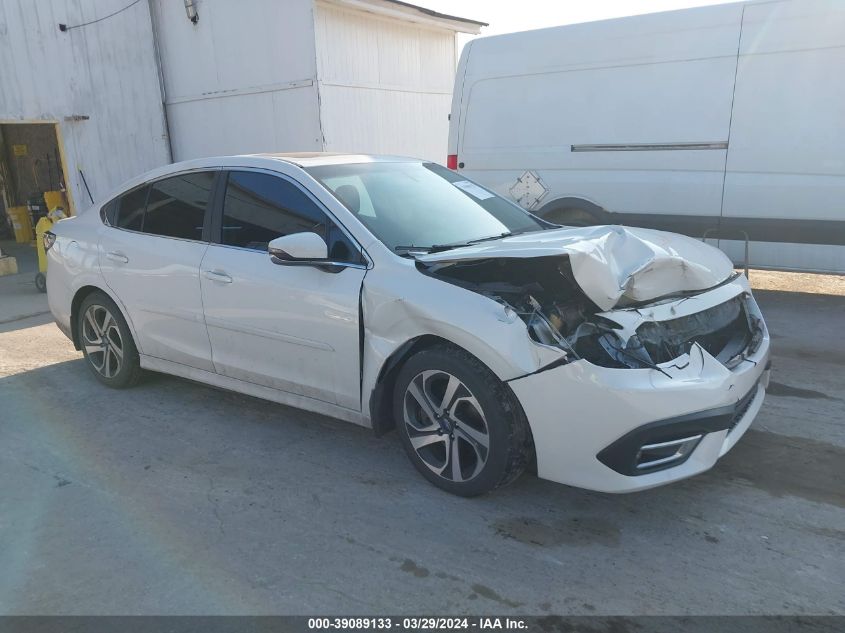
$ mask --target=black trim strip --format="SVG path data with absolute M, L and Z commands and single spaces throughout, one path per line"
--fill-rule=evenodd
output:
M 716 216 L 695 216 L 667 214 L 634 214 L 605 212 L 607 224 L 620 224 L 669 231 L 683 234 L 700 239 L 708 229 L 716 229 L 707 237 L 737 240 L 742 240 L 740 231 L 746 231 L 751 241 L 845 246 L 845 208 L 843 208 L 843 220 L 810 220 Z
M 696 142 L 650 143 L 606 144 L 582 144 L 570 146 L 570 151 L 574 153 L 580 152 L 633 151 L 671 151 L 710 150 L 728 150 L 728 141 L 721 141 L 719 142 Z

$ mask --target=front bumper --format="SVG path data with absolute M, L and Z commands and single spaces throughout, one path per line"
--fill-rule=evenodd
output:
M 582 359 L 508 382 L 526 413 L 534 439 L 539 477 L 552 481 L 603 492 L 631 492 L 658 486 L 695 475 L 711 468 L 719 458 L 730 450 L 749 427 L 762 405 L 769 379 L 769 339 L 767 331 L 756 351 L 733 370 L 728 369 L 696 344 L 688 354 L 661 365 L 664 373 L 651 369 L 620 369 L 599 367 Z M 677 461 L 641 470 L 636 469 L 637 450 L 644 444 L 655 445 L 673 437 L 693 437 L 701 435 L 689 452 Z

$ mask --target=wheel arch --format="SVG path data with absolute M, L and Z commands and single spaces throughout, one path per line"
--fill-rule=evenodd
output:
M 71 332 L 71 339 L 76 350 L 80 350 L 81 346 L 78 332 L 77 321 L 79 314 L 79 309 L 83 301 L 89 296 L 95 292 L 101 292 L 111 299 L 119 309 L 128 326 L 136 346 L 138 348 L 138 340 L 132 323 L 123 305 L 108 289 L 101 286 L 90 284 L 86 284 L 77 289 L 74 294 L 71 304 L 70 326 Z
M 392 396 L 397 375 L 406 361 L 419 352 L 440 345 L 444 345 L 459 349 L 474 358 L 480 363 L 489 369 L 495 377 L 496 373 L 476 354 L 467 348 L 439 335 L 431 334 L 424 334 L 409 339 L 395 348 L 388 358 L 383 362 L 378 374 L 375 385 L 370 393 L 368 405 L 372 429 L 377 437 L 384 435 L 395 428 L 395 421 L 392 414 Z M 502 383 L 512 394 L 515 402 L 519 403 L 518 399 L 504 379 Z
M 548 201 L 539 209 L 534 213 L 544 220 L 551 221 L 549 217 L 556 212 L 563 212 L 567 210 L 580 210 L 592 217 L 600 224 L 605 224 L 609 223 L 610 213 L 596 202 L 577 196 L 565 196 Z
M 422 350 L 441 344 L 446 344 L 461 347 L 448 340 L 439 336 L 431 334 L 424 334 L 407 340 L 395 348 L 391 354 L 382 364 L 376 379 L 375 385 L 371 391 L 368 404 L 372 428 L 376 436 L 382 436 L 395 428 L 395 422 L 391 413 L 392 405 L 391 399 L 396 377 L 403 364 L 412 356 Z

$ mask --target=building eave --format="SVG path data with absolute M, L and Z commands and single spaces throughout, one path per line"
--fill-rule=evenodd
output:
M 448 29 L 457 32 L 471 34 L 479 34 L 481 27 L 489 25 L 485 22 L 444 14 L 400 0 L 322 0 L 323 2 L 371 13 L 376 15 L 414 22 L 432 27 Z

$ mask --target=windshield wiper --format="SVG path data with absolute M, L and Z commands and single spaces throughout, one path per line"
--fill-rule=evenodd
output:
M 496 235 L 479 238 L 467 241 L 463 245 L 468 245 L 475 244 L 483 242 L 496 240 L 514 235 L 514 233 L 510 231 L 507 231 L 500 234 Z
M 516 234 L 508 231 L 500 234 L 460 242 L 445 244 L 437 244 L 429 246 L 400 245 L 393 248 L 393 251 L 406 254 L 410 252 L 416 251 L 428 253 L 435 253 L 455 249 L 472 245 L 483 242 L 496 240 Z
M 527 233 L 536 232 L 535 229 L 524 229 L 516 231 L 507 231 L 497 235 L 490 236 L 474 239 L 461 244 L 461 246 L 470 245 L 490 241 L 492 241 L 504 238 Z
M 429 252 L 434 247 L 430 247 L 410 245 L 398 245 L 393 247 L 393 251 L 401 255 L 405 255 L 414 252 L 418 252 L 425 253 Z

